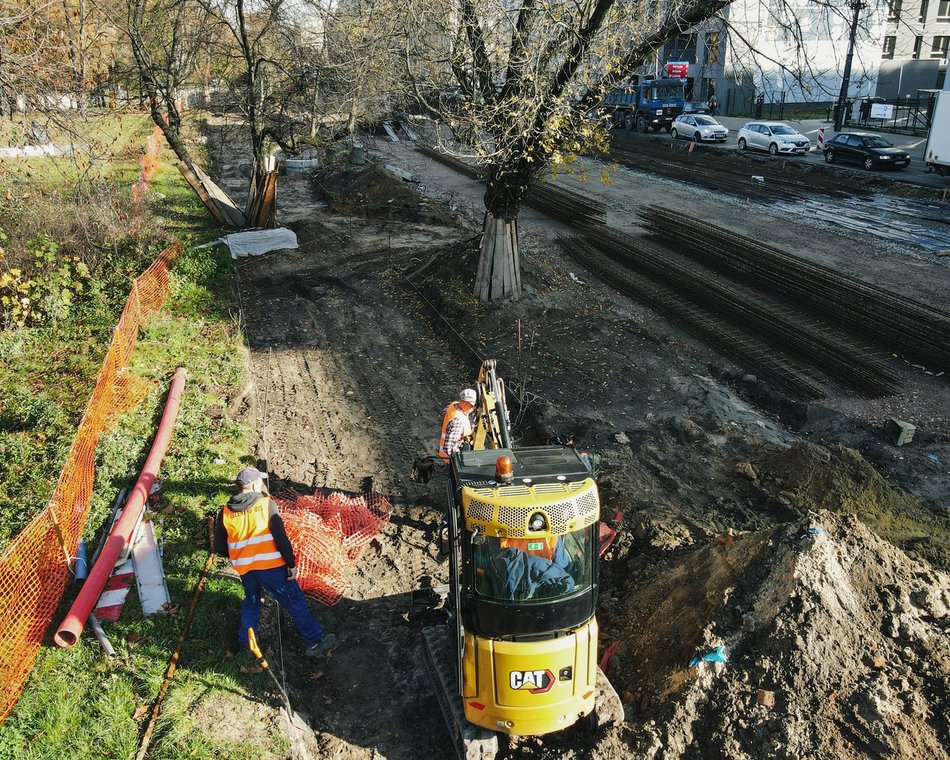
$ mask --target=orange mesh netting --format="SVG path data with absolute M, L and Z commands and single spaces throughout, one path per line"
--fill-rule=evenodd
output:
M 162 252 L 145 272 L 136 279 L 114 332 L 99 375 L 50 502 L 11 542 L 0 557 L 0 722 L 8 716 L 23 689 L 45 633 L 60 602 L 70 576 L 69 559 L 75 555 L 87 520 L 95 473 L 95 451 L 99 438 L 121 414 L 141 401 L 148 389 L 148 383 L 127 373 L 126 367 L 134 348 L 142 320 L 159 309 L 169 294 L 169 267 L 182 251 L 179 243 Z
M 349 495 L 341 492 L 320 493 L 309 495 L 288 492 L 273 496 L 296 554 L 299 571 L 298 582 L 305 593 L 324 604 L 331 605 L 340 599 L 344 591 L 344 576 L 347 569 L 358 562 L 365 548 L 388 521 L 393 508 L 382 494 Z

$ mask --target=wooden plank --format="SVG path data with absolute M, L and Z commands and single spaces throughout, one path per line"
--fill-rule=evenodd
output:
M 405 133 L 408 138 L 413 141 L 417 141 L 418 139 L 417 135 L 414 132 L 407 121 L 400 121 L 399 124 Z
M 238 209 L 228 195 L 206 174 L 193 163 L 191 167 L 208 194 L 218 205 L 226 219 L 229 219 L 229 226 L 240 228 L 247 226 L 247 218 L 242 210 Z
M 385 121 L 382 123 L 383 127 L 387 134 L 390 138 L 392 142 L 401 142 L 398 136 L 389 122 Z
M 483 233 L 480 242 L 480 250 L 478 263 L 476 269 L 476 276 L 473 294 L 481 300 L 484 300 L 482 294 L 482 284 L 485 278 L 488 256 L 487 248 L 489 247 L 488 237 L 486 234 L 490 215 L 486 213 L 483 218 Z
M 505 294 L 504 281 L 506 266 L 506 262 L 499 260 L 499 256 L 505 256 L 505 238 L 507 237 L 504 224 L 496 220 L 494 249 L 493 253 L 492 266 L 491 289 L 492 296 L 501 295 Z
M 180 172 L 198 196 L 218 225 L 224 227 L 229 227 L 228 222 L 224 215 L 213 199 L 209 196 L 201 182 L 191 169 L 183 162 L 179 160 L 177 164 Z
M 257 214 L 253 221 L 256 227 L 271 227 L 275 226 L 276 214 L 276 197 L 277 175 L 276 171 L 269 171 L 265 176 L 263 182 L 263 187 L 260 194 L 260 202 Z
M 512 259 L 515 277 L 515 289 L 516 297 L 520 297 L 522 289 L 520 266 L 520 254 L 519 241 L 518 220 L 514 219 L 512 227 L 513 243 L 513 254 Z

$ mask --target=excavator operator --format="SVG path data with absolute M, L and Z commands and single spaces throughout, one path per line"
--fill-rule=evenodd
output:
M 473 430 L 470 414 L 474 410 L 477 399 L 476 390 L 467 388 L 460 392 L 458 400 L 452 402 L 444 409 L 438 455 L 445 463 L 449 462 L 451 454 L 459 450 L 464 442 L 472 436 Z

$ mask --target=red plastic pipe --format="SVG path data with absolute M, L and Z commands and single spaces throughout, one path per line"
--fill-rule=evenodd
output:
M 179 367 L 175 372 L 166 403 L 152 446 L 134 487 L 125 504 L 121 517 L 113 526 L 98 558 L 72 606 L 54 636 L 54 642 L 61 647 L 71 647 L 76 643 L 91 612 L 115 566 L 117 560 L 132 537 L 132 533 L 145 507 L 148 495 L 157 475 L 161 462 L 169 444 L 176 420 L 187 373 L 183 367 Z

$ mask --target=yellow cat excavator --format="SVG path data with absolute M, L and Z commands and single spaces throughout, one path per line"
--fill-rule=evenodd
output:
M 503 381 L 497 377 L 493 359 L 482 363 L 477 384 L 478 399 L 471 448 L 453 454 L 448 464 L 447 513 L 449 580 L 446 600 L 447 624 L 423 628 L 429 665 L 437 685 L 440 702 L 461 760 L 490 760 L 498 749 L 498 732 L 516 735 L 541 735 L 567 728 L 582 719 L 601 722 L 622 720 L 623 711 L 618 696 L 597 665 L 598 627 L 594 616 L 597 592 L 600 501 L 588 460 L 572 447 L 554 445 L 512 448 Z

